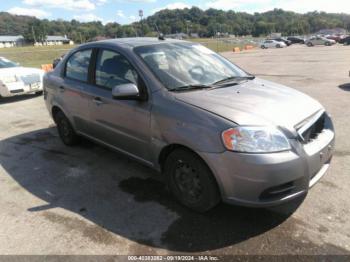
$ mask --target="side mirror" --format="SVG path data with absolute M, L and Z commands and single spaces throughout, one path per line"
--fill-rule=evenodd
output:
M 140 98 L 140 94 L 138 89 L 136 85 L 132 83 L 127 83 L 129 84 L 124 84 L 118 85 L 113 88 L 112 93 L 113 98 L 123 100 L 121 99 L 128 100 L 135 100 Z

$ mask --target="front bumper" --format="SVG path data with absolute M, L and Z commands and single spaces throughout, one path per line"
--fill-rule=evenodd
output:
M 227 151 L 219 154 L 213 153 L 200 153 L 201 157 L 205 160 L 213 172 L 218 183 L 222 196 L 224 202 L 246 206 L 261 207 L 278 205 L 304 194 L 326 173 L 330 163 L 334 149 L 335 137 L 333 130 L 325 130 L 311 143 L 304 145 L 296 140 L 291 140 L 293 150 L 284 152 L 264 154 L 248 154 L 231 152 Z
M 34 83 L 30 85 L 25 85 L 23 82 L 19 81 L 18 82 L 8 83 L 4 84 L 0 83 L 0 96 L 3 97 L 10 97 L 12 96 L 38 92 L 43 90 L 43 86 L 42 82 L 40 82 Z

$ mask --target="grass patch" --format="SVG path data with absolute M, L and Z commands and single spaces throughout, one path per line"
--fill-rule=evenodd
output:
M 230 38 L 232 39 L 226 38 L 199 38 L 197 39 L 190 39 L 190 41 L 199 43 L 216 52 L 222 52 L 233 51 L 234 47 L 238 47 L 242 50 L 247 45 L 257 46 L 260 44 L 258 44 L 261 39 L 255 38 Z
M 8 59 L 19 63 L 23 66 L 28 67 L 33 67 L 40 68 L 42 64 L 51 64 L 55 58 L 57 58 L 68 51 L 75 46 L 64 45 L 59 46 L 44 46 L 38 47 L 30 46 L 24 47 L 2 48 L 0 50 L 0 55 Z M 232 51 L 234 47 L 238 47 L 243 49 L 245 45 L 251 45 L 256 46 L 258 40 L 251 38 L 244 38 L 222 39 L 202 38 L 197 39 L 190 39 L 189 41 L 200 43 L 216 52 L 221 52 Z
M 54 59 L 69 51 L 69 50 L 75 46 L 63 45 L 59 46 L 48 46 L 36 47 L 32 46 L 22 47 L 4 48 L 0 49 L 0 55 L 8 59 L 21 64 L 22 66 L 29 67 L 33 67 L 40 68 L 42 64 L 51 64 Z

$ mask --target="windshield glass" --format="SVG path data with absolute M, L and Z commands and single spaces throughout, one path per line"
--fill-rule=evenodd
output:
M 165 43 L 156 45 L 137 47 L 134 51 L 141 57 L 156 76 L 168 89 L 174 89 L 185 86 L 194 85 L 210 85 L 212 84 L 228 78 L 233 78 L 248 77 L 248 74 L 219 55 L 202 45 L 189 43 Z
M 7 68 L 16 67 L 19 65 L 9 60 L 4 58 L 0 58 L 0 68 Z

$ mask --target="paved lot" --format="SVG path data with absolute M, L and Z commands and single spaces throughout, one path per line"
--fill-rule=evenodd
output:
M 70 148 L 63 146 L 59 140 L 54 126 L 47 113 L 42 97 L 31 96 L 0 100 L 0 254 L 158 254 L 179 253 L 244 254 L 350 254 L 350 138 L 350 79 L 347 74 L 350 69 L 350 47 L 335 46 L 310 48 L 297 46 L 286 49 L 270 50 L 257 50 L 236 54 L 229 53 L 223 54 L 250 72 L 267 79 L 286 84 L 304 92 L 319 100 L 333 116 L 337 133 L 337 146 L 332 165 L 327 175 L 313 188 L 304 201 L 297 201 L 288 206 L 270 209 L 253 209 L 221 205 L 207 214 L 202 215 L 193 213 L 175 203 L 164 188 L 160 175 L 124 156 L 110 151 L 90 142 L 85 142 L 81 146 Z

